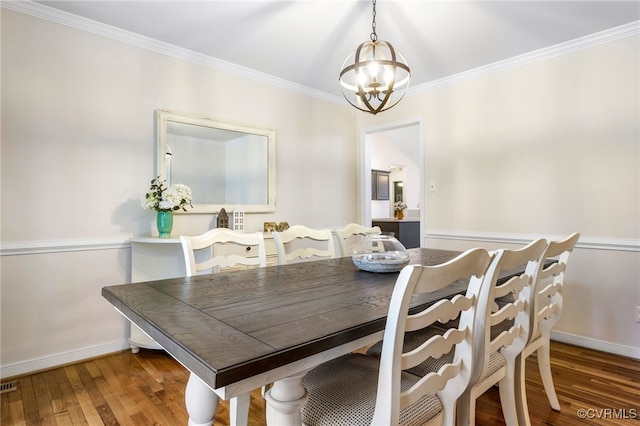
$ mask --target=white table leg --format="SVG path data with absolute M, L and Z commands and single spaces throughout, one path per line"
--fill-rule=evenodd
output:
M 248 418 L 250 403 L 250 393 L 246 393 L 230 399 L 230 426 L 248 426 Z
M 288 426 L 301 426 L 301 418 L 300 409 L 306 402 L 308 398 L 306 390 L 302 384 L 302 379 L 307 372 L 302 372 L 275 382 L 271 388 L 266 392 L 265 397 L 267 404 L 267 425 Z
M 189 415 L 189 426 L 211 426 L 213 423 L 214 415 L 218 405 L 219 398 L 195 373 L 190 373 L 189 379 L 186 387 L 185 396 L 185 402 L 187 411 Z

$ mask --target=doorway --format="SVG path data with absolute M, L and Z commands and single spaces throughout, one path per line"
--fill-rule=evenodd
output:
M 372 205 L 371 190 L 371 169 L 396 170 L 400 169 L 404 171 L 399 177 L 390 179 L 392 183 L 390 190 L 391 194 L 387 209 L 387 217 L 393 217 L 392 205 L 396 200 L 396 194 L 401 194 L 402 199 L 408 206 L 407 212 L 420 221 L 420 234 L 424 236 L 424 213 L 425 173 L 423 141 L 424 137 L 423 122 L 421 118 L 415 118 L 362 129 L 360 145 L 361 150 L 360 167 L 360 221 L 365 225 L 370 226 L 372 219 L 379 217 L 384 209 L 377 206 Z M 378 149 L 386 149 L 392 151 L 378 152 Z M 383 140 L 385 145 L 380 144 L 379 140 Z
M 393 203 L 397 202 L 404 201 L 403 194 L 403 181 L 394 181 L 393 184 Z

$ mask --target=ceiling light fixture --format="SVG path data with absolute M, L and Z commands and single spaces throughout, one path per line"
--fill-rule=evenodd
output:
M 404 96 L 409 86 L 410 70 L 404 57 L 387 42 L 378 39 L 376 32 L 376 0 L 372 0 L 373 9 L 371 41 L 367 41 L 359 45 L 344 61 L 339 79 L 343 95 L 351 105 L 360 110 L 374 114 L 388 109 L 396 105 Z

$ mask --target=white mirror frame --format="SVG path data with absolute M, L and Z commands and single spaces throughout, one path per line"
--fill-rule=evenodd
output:
M 276 134 L 275 130 L 250 127 L 246 126 L 219 122 L 209 117 L 192 114 L 158 109 L 156 115 L 157 133 L 156 156 L 156 174 L 163 180 L 167 180 L 167 185 L 171 185 L 169 165 L 166 160 L 167 134 L 167 122 L 175 122 L 245 133 L 267 137 L 268 143 L 267 157 L 268 165 L 267 204 L 240 204 L 245 213 L 255 213 L 274 212 L 276 208 L 276 171 L 275 152 Z M 180 210 L 175 211 L 174 213 L 217 213 L 223 208 L 230 213 L 236 206 L 236 204 L 193 204 L 193 208 L 187 207 L 187 212 Z

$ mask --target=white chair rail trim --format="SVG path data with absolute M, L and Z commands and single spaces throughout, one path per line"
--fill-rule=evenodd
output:
M 8 256 L 38 254 L 67 252 L 82 251 L 109 250 L 130 249 L 132 244 L 130 242 L 131 236 L 118 236 L 114 237 L 109 237 L 85 239 L 47 240 L 31 241 L 0 242 L 0 256 Z
M 130 240 L 131 236 L 105 237 L 52 240 L 17 241 L 13 242 L 0 242 L 0 256 L 8 256 L 65 252 L 84 251 L 130 249 L 131 245 Z M 433 230 L 426 233 L 424 238 L 433 239 L 456 240 L 491 242 L 513 244 L 526 244 L 537 238 L 546 238 L 552 240 L 558 240 L 566 235 L 551 235 L 517 234 L 450 231 L 444 230 Z M 586 249 L 620 251 L 640 252 L 640 240 L 636 239 L 606 238 L 582 236 L 575 248 Z
M 533 240 L 540 238 L 545 238 L 550 241 L 563 239 L 567 235 L 535 234 L 485 233 L 487 232 L 460 231 L 444 230 L 429 230 L 425 233 L 424 237 L 428 239 L 459 240 L 471 241 L 490 242 L 509 244 L 527 244 Z M 581 236 L 575 248 L 586 249 L 639 252 L 640 252 L 640 239 L 607 238 L 597 237 Z

